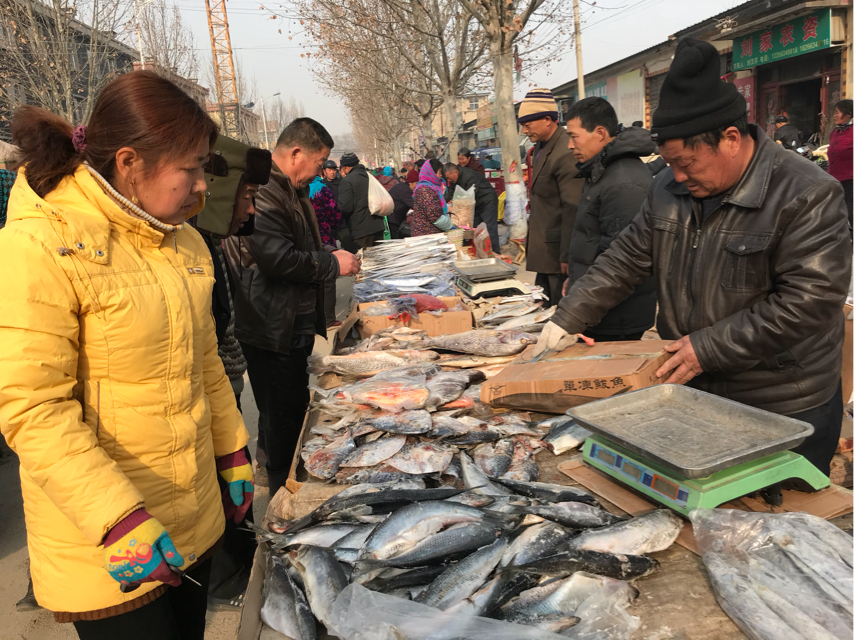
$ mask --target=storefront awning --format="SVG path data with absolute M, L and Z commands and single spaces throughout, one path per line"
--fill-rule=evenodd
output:
M 801 3 L 744 24 L 740 24 L 734 28 L 725 30 L 711 39 L 721 41 L 732 40 L 737 37 L 741 37 L 768 27 L 798 15 L 815 9 L 838 8 L 851 8 L 851 3 L 838 0 L 815 0 Z

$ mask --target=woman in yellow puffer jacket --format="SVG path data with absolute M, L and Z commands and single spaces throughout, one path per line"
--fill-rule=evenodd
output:
M 140 71 L 118 77 L 101 92 L 87 126 L 75 128 L 41 108 L 24 107 L 15 114 L 11 133 L 22 151 L 23 167 L 11 192 L 7 225 L 0 233 L 0 266 L 7 275 L 0 300 L 0 429 L 19 460 L 35 599 L 61 621 L 73 622 L 81 639 L 98 638 L 203 638 L 209 557 L 223 533 L 226 514 L 240 520 L 252 501 L 252 474 L 243 452 L 249 438 L 218 354 L 210 301 L 214 277 L 211 256 L 198 233 L 183 222 L 204 207 L 204 166 L 218 129 L 203 110 L 174 84 L 150 72 Z M 179 577 L 181 570 L 203 584 L 202 588 Z M 229 483 L 221 496 L 216 471 Z

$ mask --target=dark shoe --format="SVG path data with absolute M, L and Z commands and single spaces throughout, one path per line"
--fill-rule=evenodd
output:
M 240 611 L 243 605 L 245 593 L 240 593 L 240 594 L 230 599 L 212 597 L 211 595 L 207 595 L 207 610 L 212 612 L 219 611 Z
M 43 609 L 37 602 L 34 595 L 32 580 L 29 580 L 28 589 L 26 595 L 16 603 L 15 607 L 17 612 L 28 612 Z

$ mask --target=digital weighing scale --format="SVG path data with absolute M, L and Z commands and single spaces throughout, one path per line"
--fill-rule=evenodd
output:
M 577 406 L 567 412 L 576 422 L 594 433 L 585 442 L 582 455 L 585 462 L 654 500 L 686 516 L 697 507 L 711 508 L 791 478 L 801 478 L 817 490 L 829 486 L 830 480 L 803 457 L 787 450 L 798 445 L 813 432 L 813 427 L 807 423 L 774 414 L 680 385 L 660 385 Z
M 465 295 L 473 299 L 488 297 L 523 295 L 530 295 L 531 291 L 527 285 L 514 278 L 516 267 L 496 258 L 454 261 L 451 266 L 458 274 L 455 284 Z

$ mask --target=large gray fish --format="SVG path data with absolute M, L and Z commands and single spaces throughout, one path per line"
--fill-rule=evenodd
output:
M 430 431 L 433 427 L 433 423 L 431 419 L 431 414 L 425 410 L 412 410 L 399 413 L 383 413 L 378 416 L 363 419 L 363 423 L 379 430 L 391 433 L 409 435 L 422 434 Z
M 428 363 L 413 364 L 383 371 L 373 376 L 373 380 L 391 380 L 408 379 L 421 382 L 428 380 L 442 372 L 441 366 L 434 362 L 426 362 Z
M 443 485 L 455 487 L 461 486 L 462 470 L 460 461 L 458 456 L 455 454 L 446 468 L 441 474 L 440 478 Z
M 359 525 L 348 523 L 323 523 L 289 534 L 272 534 L 268 532 L 260 532 L 262 537 L 268 539 L 274 549 L 278 549 L 305 544 L 322 547 L 329 547 L 358 528 Z M 250 525 L 257 531 L 261 528 L 256 525 Z
M 348 487 L 337 493 L 334 497 L 340 500 L 349 497 L 366 494 L 376 494 L 381 492 L 390 490 L 413 489 L 425 489 L 426 486 L 423 480 L 419 478 L 408 478 L 404 480 L 379 483 L 365 483 Z
M 345 457 L 340 463 L 340 467 L 344 468 L 351 467 L 372 467 L 390 458 L 400 451 L 406 443 L 406 435 L 395 435 L 395 436 L 383 438 L 358 447 Z
M 529 526 L 519 532 L 508 547 L 500 563 L 501 567 L 522 565 L 550 555 L 564 542 L 572 537 L 574 533 L 553 522 L 544 521 Z
M 432 427 L 428 435 L 432 438 L 439 438 L 458 437 L 467 434 L 471 431 L 487 431 L 487 423 L 467 416 L 459 417 L 459 418 L 448 414 L 451 412 L 439 412 L 432 415 Z
M 315 616 L 326 626 L 330 628 L 332 622 L 331 611 L 334 603 L 340 593 L 348 584 L 347 578 L 341 566 L 332 553 L 322 548 L 305 545 L 296 550 L 289 553 L 289 558 L 300 574 L 305 586 L 307 599 Z
M 792 640 L 808 640 L 774 612 L 753 589 L 748 580 L 731 567 L 720 554 L 710 551 L 703 554 L 703 559 L 719 605 L 736 624 L 752 638 L 768 638 Z
M 514 446 L 514 441 L 507 439 L 500 440 L 493 445 L 488 443 L 478 445 L 472 452 L 473 461 L 481 468 L 485 474 L 491 478 L 496 478 L 506 472 L 512 462 Z
M 507 544 L 507 537 L 500 537 L 491 544 L 476 551 L 459 562 L 452 565 L 429 585 L 426 590 L 419 595 L 417 601 L 443 610 L 467 598 L 480 588 L 501 559 Z
M 670 547 L 676 539 L 684 526 L 684 521 L 670 509 L 660 509 L 604 528 L 584 531 L 566 544 L 573 549 L 598 551 L 607 553 L 640 555 L 664 550 Z
M 493 323 L 497 321 L 502 321 L 506 318 L 523 316 L 532 313 L 541 307 L 543 303 L 534 303 L 523 302 L 521 303 L 497 305 L 494 311 L 480 318 L 479 323 L 484 324 Z
M 543 505 L 521 506 L 510 509 L 511 512 L 535 515 L 557 523 L 571 529 L 586 529 L 609 526 L 623 521 L 623 518 L 612 514 L 602 508 L 578 502 L 566 502 Z
M 338 471 L 341 462 L 357 447 L 350 431 L 346 431 L 343 435 L 311 454 L 305 462 L 305 468 L 308 473 L 323 480 L 333 478 Z
M 385 461 L 386 465 L 405 473 L 417 475 L 419 474 L 440 473 L 448 467 L 455 452 L 437 443 L 425 442 L 413 442 L 408 443 L 396 454 Z
M 364 525 L 355 525 L 352 531 L 335 541 L 332 546 L 335 548 L 348 549 L 355 549 L 360 550 L 364 545 L 366 541 L 377 525 L 378 524 L 366 524 Z
M 317 355 L 308 356 L 308 374 L 319 375 L 330 372 L 346 375 L 365 376 L 370 376 L 382 371 L 416 363 L 429 361 L 438 359 L 438 354 L 431 351 L 417 350 L 393 351 L 374 351 L 337 356 L 329 355 L 325 356 Z
M 531 313 L 509 319 L 495 327 L 499 330 L 519 330 L 524 327 L 546 323 L 555 313 L 557 306 L 551 306 L 548 310 Z
M 375 560 L 364 560 L 360 566 L 369 568 L 378 566 L 415 567 L 440 563 L 466 556 L 476 549 L 491 543 L 500 536 L 506 527 L 505 523 L 495 520 L 492 516 L 488 516 L 479 522 L 457 524 L 437 533 L 429 535 L 406 551 L 387 559 Z
M 427 386 L 430 391 L 430 396 L 424 405 L 428 411 L 434 411 L 440 406 L 453 401 L 460 397 L 465 390 L 470 384 L 479 383 L 486 379 L 484 374 L 474 368 L 465 370 L 449 371 L 438 374 L 427 382 Z
M 465 452 L 460 452 L 458 455 L 461 463 L 463 480 L 465 488 L 484 495 L 497 496 L 504 496 L 513 495 L 513 492 L 500 485 L 493 484 L 481 468 L 477 466 Z
M 555 455 L 559 455 L 568 451 L 574 449 L 583 444 L 587 437 L 592 436 L 591 432 L 576 424 L 573 420 L 551 429 L 548 435 L 542 439 L 553 446 Z
M 579 502 L 596 506 L 600 505 L 592 494 L 577 488 L 563 485 L 537 482 L 522 482 L 504 478 L 496 478 L 496 482 L 506 487 L 517 494 L 550 502 Z
M 420 567 L 409 569 L 405 569 L 398 573 L 392 576 L 381 576 L 362 584 L 367 588 L 380 592 L 387 593 L 393 590 L 408 587 L 427 585 L 431 583 L 438 576 L 445 571 L 446 566 L 442 564 L 432 566 Z
M 528 345 L 537 343 L 537 338 L 530 334 L 512 331 L 485 330 L 481 329 L 458 333 L 426 338 L 412 347 L 420 348 L 435 349 L 485 356 L 506 356 L 521 353 Z
M 262 621 L 276 631 L 294 640 L 313 640 L 317 638 L 315 618 L 304 594 L 291 578 L 281 558 L 271 554 L 267 573 L 263 584 L 264 600 L 260 613 Z
M 382 523 L 378 525 L 365 544 L 362 558 L 370 560 L 380 560 L 390 558 L 401 554 L 429 536 L 455 524 L 481 522 L 485 517 L 484 511 L 453 502 L 433 500 L 412 503 L 394 512 Z
M 514 440 L 514 448 L 511 463 L 508 468 L 501 477 L 506 479 L 527 482 L 536 481 L 539 475 L 539 467 L 533 459 L 534 449 L 524 438 L 516 437 Z
M 411 479 L 415 479 L 420 480 L 420 478 L 415 478 L 410 474 L 401 471 L 384 463 L 372 467 L 362 468 L 348 468 L 342 469 L 335 475 L 335 481 L 340 484 L 358 485 L 364 483 L 371 484 L 400 482 Z
M 623 604 L 627 604 L 638 596 L 638 590 L 624 581 L 621 585 L 614 579 L 584 572 L 576 572 L 571 577 L 537 586 L 522 593 L 500 608 L 497 613 L 496 618 L 512 621 L 521 621 L 534 617 L 558 614 L 572 615 L 585 600 L 608 584 L 620 588 L 625 600 Z
M 541 576 L 566 577 L 578 571 L 584 571 L 616 579 L 630 580 L 651 574 L 659 568 L 659 563 L 655 559 L 645 556 L 603 553 L 594 551 L 584 551 L 569 549 L 521 563 L 514 561 L 518 558 L 523 558 L 530 553 L 519 553 L 511 564 L 503 569 L 504 574 L 513 575 L 525 573 Z

